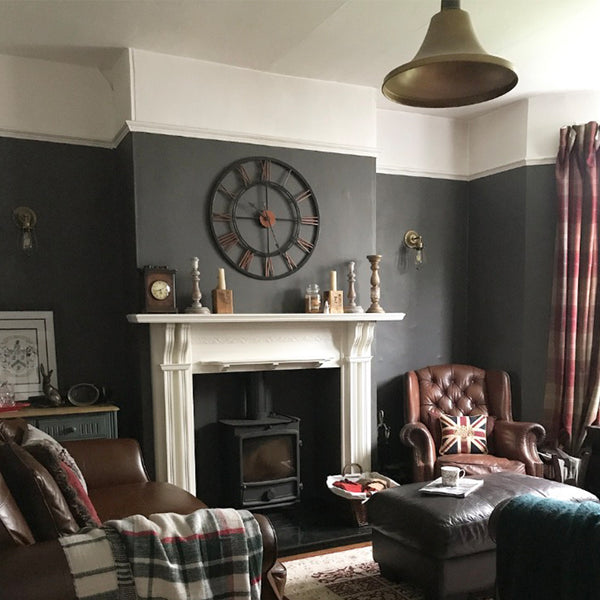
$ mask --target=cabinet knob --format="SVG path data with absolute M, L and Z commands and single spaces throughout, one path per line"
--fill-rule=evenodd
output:
M 63 430 L 63 434 L 68 434 L 75 433 L 77 430 L 77 428 L 73 426 L 68 426 L 70 427 L 65 427 Z
M 262 497 L 263 501 L 271 501 L 276 498 L 274 497 L 276 496 L 275 492 L 271 487 L 264 492 Z

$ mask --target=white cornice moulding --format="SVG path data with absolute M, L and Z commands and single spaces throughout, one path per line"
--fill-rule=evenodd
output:
M 429 171 L 418 169 L 411 169 L 389 164 L 379 164 L 378 162 L 376 169 L 376 174 L 396 175 L 400 175 L 412 177 L 419 177 L 450 180 L 465 181 L 469 181 L 471 176 L 464 174 L 459 174 L 447 172 L 441 172 Z
M 246 133 L 171 125 L 136 121 L 127 121 L 126 126 L 129 131 L 200 139 L 204 139 L 278 147 L 282 147 L 323 152 L 371 157 L 376 157 L 378 153 L 376 148 L 360 146 L 352 146 L 340 144 L 333 144 L 311 140 L 301 140 L 282 137 L 275 137 L 256 135 Z
M 260 138 L 245 139 L 223 132 L 194 131 L 187 128 L 168 127 L 164 125 L 127 121 L 112 140 L 95 140 L 56 135 L 23 132 L 4 129 L 0 129 L 0 137 L 63 144 L 78 145 L 108 149 L 116 149 L 130 132 L 139 132 L 204 139 L 210 139 L 233 142 L 258 144 L 268 146 L 275 146 L 377 158 L 378 154 L 376 150 L 363 148 L 337 147 L 326 147 L 322 144 L 314 142 L 313 147 L 297 141 Z M 543 158 L 525 159 L 469 175 L 404 168 L 393 165 L 382 164 L 376 163 L 376 174 L 397 175 L 461 181 L 471 181 L 485 177 L 525 166 L 547 165 L 554 164 L 556 160 L 555 155 Z
M 473 174 L 469 176 L 468 181 L 472 181 L 489 176 L 516 169 L 522 167 L 544 165 L 550 165 L 555 163 L 557 157 L 546 157 L 548 158 L 526 159 L 513 162 L 509 164 L 503 165 Z
M 18 131 L 0 128 L 0 137 L 26 140 L 33 141 L 54 143 L 86 146 L 91 147 L 96 147 L 108 149 L 113 149 L 116 147 L 115 140 L 104 140 L 73 137 L 69 136 Z

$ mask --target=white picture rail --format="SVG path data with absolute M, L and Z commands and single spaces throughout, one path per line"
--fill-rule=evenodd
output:
M 42 377 L 40 371 L 40 364 L 46 373 L 52 371 L 51 383 L 57 387 L 57 377 L 53 313 L 49 311 L 0 311 L 0 383 L 7 381 L 13 385 L 16 401 L 27 401 L 30 396 L 42 395 Z

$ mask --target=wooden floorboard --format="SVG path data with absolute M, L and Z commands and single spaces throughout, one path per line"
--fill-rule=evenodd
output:
M 330 548 L 309 552 L 293 555 L 287 556 L 280 559 L 283 563 L 294 560 L 299 559 L 306 558 L 348 550 L 370 546 L 371 546 L 371 542 L 367 541 L 369 542 L 364 542 Z

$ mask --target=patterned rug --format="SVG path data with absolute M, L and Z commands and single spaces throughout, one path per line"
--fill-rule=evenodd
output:
M 397 583 L 387 580 L 380 574 L 378 565 L 373 561 L 371 546 L 359 548 L 289 561 L 282 559 L 287 569 L 287 582 L 284 594 L 291 600 L 423 600 L 424 596 L 419 589 L 407 583 Z
M 285 593 L 289 600 L 423 600 L 423 595 L 418 589 L 406 583 L 394 583 L 380 576 L 378 564 L 373 561 L 371 546 L 289 561 L 283 561 L 287 569 L 287 581 Z

